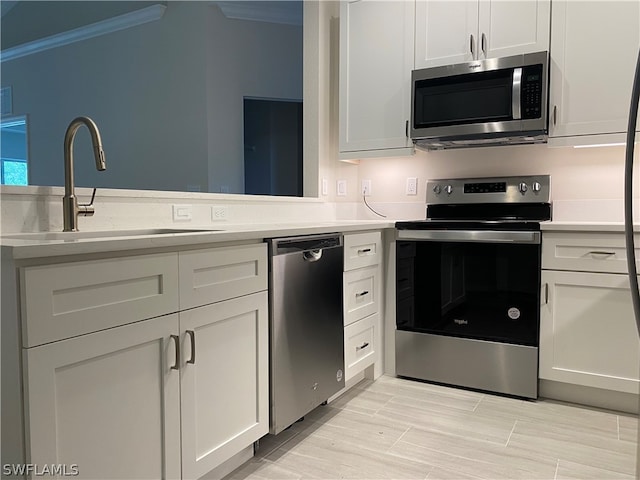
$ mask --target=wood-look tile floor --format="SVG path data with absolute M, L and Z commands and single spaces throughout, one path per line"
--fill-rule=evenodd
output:
M 374 382 L 363 381 L 329 405 L 319 407 L 289 429 L 276 436 L 264 436 L 254 458 L 228 476 L 227 480 L 254 479 L 551 479 L 635 479 L 637 417 L 547 400 L 526 401 L 385 376 Z

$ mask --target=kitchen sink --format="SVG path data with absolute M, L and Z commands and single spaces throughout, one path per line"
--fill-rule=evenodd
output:
M 149 229 L 124 230 L 87 231 L 65 232 L 48 232 L 26 233 L 2 235 L 2 238 L 9 239 L 43 241 L 94 239 L 103 239 L 117 237 L 149 236 L 156 235 L 187 234 L 216 232 L 221 230 L 203 229 L 183 229 L 161 228 L 151 228 Z

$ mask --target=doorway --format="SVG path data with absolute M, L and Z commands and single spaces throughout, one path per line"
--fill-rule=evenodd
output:
M 244 98 L 244 168 L 245 194 L 251 194 L 286 196 L 303 196 L 302 122 L 302 101 Z

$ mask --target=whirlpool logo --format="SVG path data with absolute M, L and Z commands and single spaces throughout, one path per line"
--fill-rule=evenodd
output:
M 468 321 L 464 319 L 454 319 L 454 323 L 458 325 L 467 325 L 468 323 Z

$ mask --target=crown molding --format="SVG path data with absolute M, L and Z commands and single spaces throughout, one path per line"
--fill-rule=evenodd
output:
M 95 37 L 136 26 L 153 21 L 159 20 L 163 16 L 166 9 L 165 5 L 157 4 L 151 6 L 94 23 L 23 44 L 0 51 L 0 62 L 12 60 L 36 53 Z
M 276 2 L 252 1 L 218 1 L 216 3 L 224 15 L 228 18 L 242 20 L 257 21 L 298 26 L 302 26 L 303 22 L 302 8 L 298 8 L 298 4 L 303 3 L 290 1 Z

